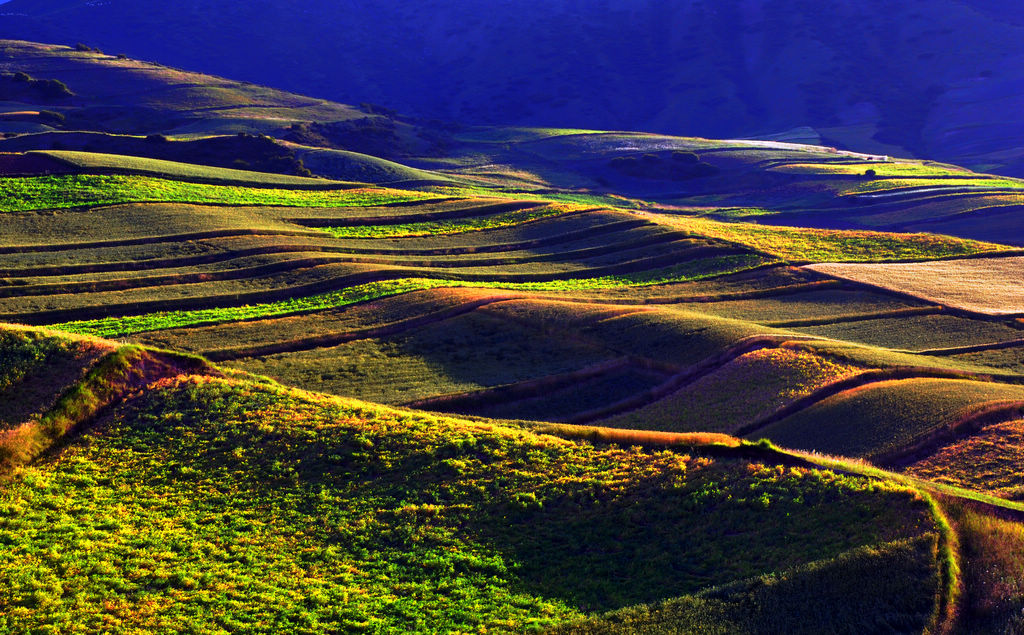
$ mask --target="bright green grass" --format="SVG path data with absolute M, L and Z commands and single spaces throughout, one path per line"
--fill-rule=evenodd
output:
M 359 285 L 337 292 L 262 304 L 210 309 L 159 312 L 138 316 L 116 317 L 60 323 L 52 327 L 68 332 L 109 337 L 115 337 L 147 331 L 278 316 L 333 308 L 412 291 L 444 287 L 456 287 L 546 291 L 578 291 L 654 285 L 703 279 L 751 269 L 765 263 L 764 259 L 748 254 L 687 263 L 672 268 L 627 275 L 525 283 L 452 281 L 418 278 L 406 278 Z
M 616 195 L 605 195 L 578 193 L 546 193 L 540 194 L 529 191 L 499 191 L 485 187 L 451 186 L 437 186 L 431 191 L 453 197 L 468 198 L 477 198 L 481 197 L 514 200 L 521 200 L 525 198 L 541 200 L 547 200 L 557 203 L 574 203 L 594 207 L 623 208 L 633 208 L 640 207 L 638 200 Z
M 326 191 L 295 190 L 216 185 L 182 182 L 145 176 L 129 175 L 59 175 L 0 179 L 0 212 L 66 208 L 89 205 L 104 205 L 133 202 L 177 202 L 206 204 L 329 207 L 368 206 L 436 198 L 434 194 L 375 188 L 364 188 Z
M 114 337 L 147 331 L 279 316 L 338 307 L 406 292 L 453 285 L 445 281 L 409 278 L 358 285 L 336 292 L 269 303 L 234 307 L 179 311 L 168 311 L 128 317 L 115 317 L 62 323 L 53 327 L 68 332 L 106 337 Z
M 659 451 L 594 447 L 490 425 L 395 412 L 351 401 L 314 397 L 248 382 L 187 378 L 164 383 L 110 412 L 103 426 L 46 459 L 21 469 L 0 494 L 0 628 L 8 632 L 360 632 L 522 632 L 836 557 L 850 550 L 931 533 L 935 527 L 925 504 L 903 488 L 852 476 Z

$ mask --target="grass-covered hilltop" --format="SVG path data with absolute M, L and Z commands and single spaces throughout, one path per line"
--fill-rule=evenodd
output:
M 570 129 L 454 126 L 408 118 L 367 105 L 357 108 L 98 52 L 10 40 L 0 42 L 0 535 L 0 631 L 15 633 L 1003 633 L 1024 630 L 1024 264 L 1023 181 L 932 162 L 811 145 Z

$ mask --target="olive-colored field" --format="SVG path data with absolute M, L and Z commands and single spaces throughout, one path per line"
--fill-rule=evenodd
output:
M 824 385 L 852 375 L 862 369 L 842 361 L 785 348 L 766 348 L 742 355 L 689 384 L 682 389 L 649 405 L 624 414 L 600 420 L 602 426 L 673 431 L 713 431 L 731 434 L 771 414 L 788 403 L 805 396 Z
M 769 439 L 788 447 L 797 447 L 839 455 L 882 459 L 900 453 L 945 430 L 958 428 L 988 408 L 1006 406 L 1012 413 L 1024 406 L 1024 386 L 950 379 L 915 378 L 872 383 L 827 397 L 805 409 L 757 431 L 755 436 Z
M 1024 449 L 1024 421 L 1011 421 L 985 427 L 969 436 L 942 447 L 933 453 L 909 464 L 904 468 L 907 473 L 923 479 L 989 492 L 995 495 L 1020 500 L 1024 497 L 1024 478 L 1019 468 Z

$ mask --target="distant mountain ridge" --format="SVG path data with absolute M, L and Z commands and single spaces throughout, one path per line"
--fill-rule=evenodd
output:
M 107 51 L 256 82 L 346 103 L 374 102 L 413 116 L 486 124 L 524 124 L 638 130 L 713 137 L 757 136 L 808 126 L 826 143 L 871 152 L 912 154 L 1015 175 L 1024 174 L 1024 86 L 1018 71 L 1024 61 L 1024 7 L 993 0 L 932 0 L 895 4 L 874 0 L 829 2 L 827 8 L 809 0 L 695 0 L 686 2 L 553 0 L 543 3 L 515 0 L 480 3 L 434 0 L 412 3 L 395 0 L 256 0 L 242 4 L 226 0 L 182 0 L 173 4 L 148 0 L 10 0 L 0 11 L 0 32 L 6 37 L 75 44 L 78 40 Z

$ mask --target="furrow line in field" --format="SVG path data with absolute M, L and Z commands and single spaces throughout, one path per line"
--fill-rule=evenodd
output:
M 1024 347 L 1024 338 L 1012 340 L 956 347 L 938 348 L 928 349 L 913 351 L 908 351 L 918 355 L 939 356 L 953 355 L 970 353 Z
M 450 260 L 416 259 L 412 256 L 402 259 L 403 251 L 393 249 L 394 255 L 386 258 L 373 256 L 381 254 L 361 254 L 342 246 L 289 244 L 285 245 L 273 245 L 191 256 L 107 263 L 99 263 L 0 270 L 0 277 L 40 277 L 109 272 L 154 270 L 212 264 L 255 256 L 308 252 L 337 254 L 326 261 L 342 263 L 360 263 L 409 267 L 448 268 L 509 265 L 521 263 L 568 261 L 611 254 L 622 251 L 677 241 L 694 240 L 682 233 L 665 232 L 597 246 L 561 252 L 487 257 L 474 257 L 476 253 L 457 254 L 466 257 Z
M 807 409 L 828 398 L 872 384 L 884 382 L 911 379 L 944 379 L 990 381 L 991 375 L 966 371 L 919 367 L 895 367 L 882 369 L 873 369 L 830 383 L 758 420 L 736 430 L 736 436 L 747 436 L 797 413 Z
M 0 298 L 116 291 L 161 286 L 179 285 L 266 277 L 275 274 L 345 261 L 331 258 L 314 258 L 308 257 L 263 265 L 218 271 L 167 274 L 163 275 L 76 282 L 54 283 L 33 285 L 0 287 Z
M 477 217 L 533 209 L 545 206 L 546 202 L 536 201 L 519 202 L 484 205 L 448 210 L 403 214 L 393 214 L 378 216 L 347 216 L 332 218 L 319 217 L 315 218 L 289 217 L 281 220 L 308 227 L 350 227 L 362 225 L 398 225 L 408 223 L 426 222 Z M 597 211 L 600 207 L 584 210 L 580 210 L 570 213 L 583 213 Z
M 492 296 L 460 304 L 456 306 L 375 327 L 350 331 L 329 333 L 260 345 L 210 350 L 200 353 L 207 359 L 218 362 L 283 353 L 296 352 L 331 347 L 357 340 L 391 336 L 417 328 L 446 321 L 471 312 L 489 304 L 527 297 L 509 294 Z
M 636 360 L 629 357 L 621 357 L 592 365 L 575 371 L 484 389 L 431 397 L 406 403 L 403 407 L 448 412 L 454 412 L 474 406 L 517 402 L 618 371 L 637 364 Z
M 659 385 L 610 405 L 579 413 L 567 421 L 573 424 L 587 424 L 641 408 L 664 398 L 707 375 L 712 373 L 743 355 L 762 349 L 782 346 L 786 342 L 818 340 L 820 338 L 784 335 L 757 335 L 745 338 L 719 354 L 714 355 L 677 373 Z
M 914 307 L 887 311 L 814 318 L 761 322 L 765 326 L 780 328 L 819 326 L 890 318 L 913 317 L 937 314 L 944 312 L 944 307 L 936 305 L 924 307 Z

